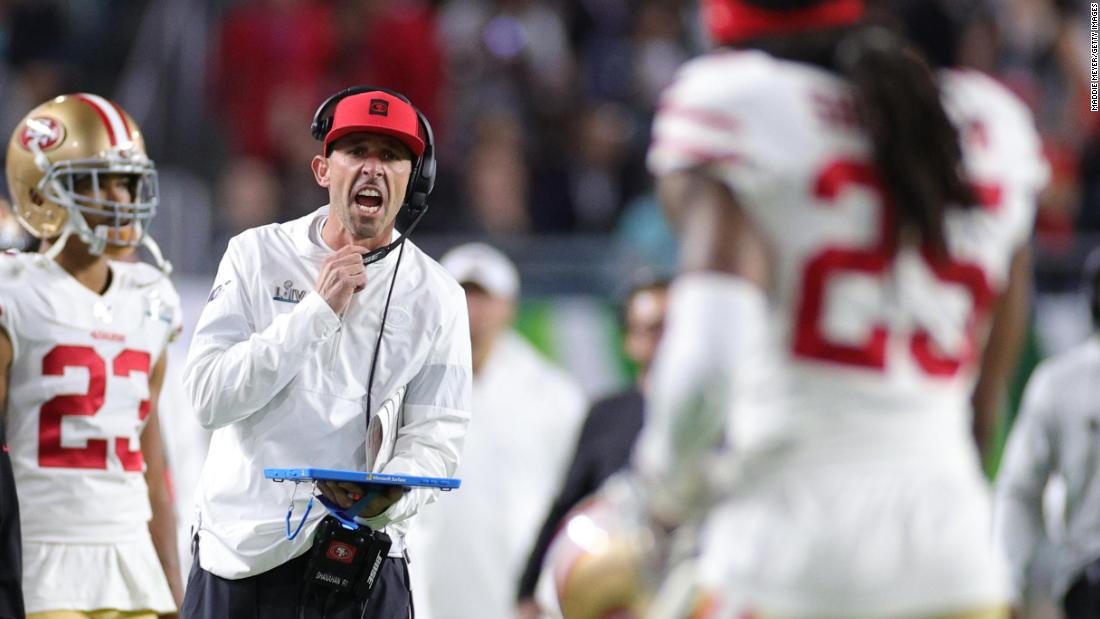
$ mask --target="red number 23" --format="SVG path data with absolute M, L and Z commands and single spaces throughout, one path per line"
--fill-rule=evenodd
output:
M 893 210 L 882 189 L 872 166 L 860 162 L 840 160 L 827 165 L 818 176 L 814 194 L 827 206 L 852 184 L 872 191 L 877 197 L 881 215 L 880 235 L 870 246 L 857 248 L 830 246 L 821 249 L 808 259 L 802 278 L 802 295 L 796 316 L 797 327 L 794 339 L 794 353 L 802 357 L 870 369 L 885 370 L 889 328 L 884 318 L 870 325 L 867 337 L 859 343 L 844 343 L 832 341 L 822 332 L 820 322 L 825 309 L 827 283 L 832 276 L 847 273 L 858 273 L 874 277 L 885 275 L 896 257 L 898 242 Z M 994 297 L 981 266 L 948 258 L 937 261 L 927 246 L 921 246 L 921 254 L 928 269 L 939 282 L 964 288 L 971 296 L 972 308 L 966 324 L 966 342 L 962 352 L 951 357 L 938 349 L 927 331 L 919 327 L 907 335 L 909 352 L 923 371 L 930 376 L 953 377 L 962 366 L 974 360 L 977 351 L 976 332 L 979 317 L 986 313 Z M 999 192 L 977 187 L 977 192 L 984 200 L 996 200 Z
M 104 404 L 106 385 L 106 364 L 93 348 L 86 346 L 58 345 L 43 357 L 43 374 L 47 376 L 62 376 L 67 367 L 87 368 L 89 379 L 87 394 L 60 394 L 48 401 L 40 408 L 38 466 L 54 468 L 107 469 L 108 439 L 88 439 L 85 447 L 63 447 L 61 439 L 63 417 L 95 416 Z M 149 353 L 127 349 L 120 352 L 112 361 L 112 375 L 125 378 L 132 372 L 149 374 L 151 361 Z M 141 449 L 131 450 L 129 437 L 114 437 L 114 449 L 125 471 L 140 472 L 145 468 Z M 141 401 L 137 412 L 139 420 L 144 421 L 150 411 L 150 400 Z

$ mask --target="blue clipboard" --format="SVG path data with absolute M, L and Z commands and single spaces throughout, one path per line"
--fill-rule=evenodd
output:
M 359 471 L 312 468 L 264 468 L 264 476 L 275 481 L 343 481 L 355 483 L 394 486 L 438 488 L 445 491 L 449 491 L 460 487 L 462 480 L 455 478 L 425 477 L 383 473 L 375 473 Z

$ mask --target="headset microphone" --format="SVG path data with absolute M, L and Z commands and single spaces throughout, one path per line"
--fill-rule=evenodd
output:
M 421 209 L 415 216 L 401 237 L 382 247 L 371 251 L 363 255 L 363 265 L 369 265 L 381 260 L 403 243 L 406 237 L 411 234 L 424 216 L 426 209 Z

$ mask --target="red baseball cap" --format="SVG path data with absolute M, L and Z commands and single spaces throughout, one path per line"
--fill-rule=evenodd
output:
M 412 105 L 391 94 L 381 91 L 370 91 L 346 97 L 336 105 L 332 125 L 323 142 L 326 153 L 332 142 L 349 134 L 359 132 L 377 133 L 393 136 L 409 147 L 416 157 L 422 156 L 425 149 L 425 142 L 421 134 L 418 116 Z

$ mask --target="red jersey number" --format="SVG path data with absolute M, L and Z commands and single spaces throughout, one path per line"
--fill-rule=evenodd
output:
M 825 312 L 826 294 L 830 278 L 843 273 L 857 273 L 873 276 L 885 276 L 896 258 L 898 243 L 893 206 L 883 190 L 873 167 L 865 162 L 838 160 L 826 166 L 817 177 L 814 194 L 822 205 L 830 206 L 841 193 L 854 185 L 873 192 L 881 214 L 879 235 L 870 246 L 857 248 L 832 246 L 824 247 L 810 257 L 802 274 L 802 297 L 796 312 L 797 325 L 794 338 L 794 354 L 805 358 L 876 370 L 885 370 L 887 342 L 890 335 L 886 321 L 881 319 L 871 324 L 865 340 L 856 344 L 832 342 L 821 330 L 821 318 Z M 967 321 L 967 341 L 960 355 L 952 356 L 939 349 L 925 330 L 918 328 L 909 336 L 909 350 L 921 369 L 931 376 L 951 377 L 977 356 L 976 340 L 978 320 L 988 309 L 994 297 L 981 266 L 952 259 L 935 260 L 928 247 L 922 247 L 921 254 L 930 272 L 941 282 L 964 287 L 972 297 L 972 309 Z M 977 194 L 986 202 L 997 200 L 1000 194 L 995 188 L 977 187 Z M 985 204 L 986 208 L 995 209 L 997 204 Z
M 108 439 L 88 439 L 85 447 L 64 447 L 61 440 L 62 420 L 66 417 L 95 416 L 104 404 L 106 389 L 106 363 L 93 348 L 85 346 L 58 345 L 43 357 L 43 374 L 47 376 L 63 376 L 66 368 L 86 368 L 89 377 L 87 393 L 58 395 L 43 404 L 40 410 L 38 459 L 40 467 L 49 468 L 107 469 Z M 126 349 L 120 352 L 112 361 L 112 375 L 125 378 L 132 372 L 140 372 L 149 375 L 152 360 L 147 352 Z M 113 437 L 114 447 L 125 471 L 140 472 L 144 470 L 144 462 L 140 447 L 132 451 L 129 437 Z M 138 411 L 139 420 L 144 421 L 150 412 L 150 402 L 147 398 L 140 403 Z

